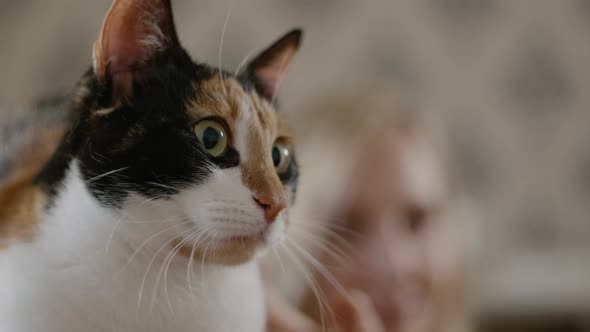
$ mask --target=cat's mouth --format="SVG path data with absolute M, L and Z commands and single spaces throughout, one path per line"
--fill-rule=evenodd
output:
M 265 242 L 268 236 L 268 232 L 269 231 L 265 230 L 254 234 L 232 236 L 221 241 L 226 242 Z
M 198 247 L 194 249 L 189 246 L 183 246 L 179 252 L 182 255 L 199 261 L 203 260 L 208 262 L 226 264 L 232 265 L 242 263 L 252 258 L 257 250 L 262 247 L 268 242 L 269 234 L 269 229 L 254 233 L 239 235 L 234 235 L 223 237 L 219 237 L 211 241 L 203 248 Z

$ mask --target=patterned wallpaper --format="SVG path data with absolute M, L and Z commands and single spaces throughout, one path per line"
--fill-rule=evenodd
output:
M 174 2 L 181 39 L 196 58 L 217 64 L 219 41 L 225 17 L 231 11 L 223 45 L 222 64 L 234 69 L 242 58 L 294 26 L 303 26 L 307 33 L 304 46 L 282 91 L 285 109 L 295 109 L 328 91 L 364 86 L 376 81 L 397 84 L 406 97 L 444 122 L 450 135 L 457 167 L 455 171 L 465 191 L 478 205 L 477 250 L 484 260 L 482 276 L 492 272 L 500 276 L 488 282 L 504 290 L 513 286 L 502 283 L 502 271 L 513 277 L 512 267 L 531 263 L 530 270 L 549 271 L 555 262 L 563 264 L 547 282 L 551 284 L 569 272 L 574 280 L 590 278 L 590 173 L 590 0 L 302 0 L 179 0 Z M 67 89 L 90 62 L 90 48 L 110 1 L 51 0 L 25 0 L 0 3 L 0 68 L 0 101 L 11 106 L 20 100 L 58 89 Z M 559 296 L 571 296 L 590 302 L 590 293 L 555 290 Z

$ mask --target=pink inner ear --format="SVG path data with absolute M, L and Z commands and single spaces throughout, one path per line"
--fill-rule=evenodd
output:
M 255 75 L 257 79 L 261 84 L 262 94 L 269 97 L 273 96 L 275 90 L 286 74 L 289 65 L 296 51 L 295 47 L 290 47 L 268 62 L 266 65 L 255 70 Z
M 115 0 L 104 21 L 100 36 L 94 47 L 94 66 L 95 72 L 100 79 L 105 79 L 107 66 L 111 77 L 130 70 L 132 66 L 143 63 L 153 57 L 159 50 L 163 49 L 165 45 L 172 36 L 166 36 L 164 32 L 172 35 L 171 22 L 167 22 L 171 17 L 169 5 L 164 0 Z
M 281 72 L 279 67 L 273 67 L 267 68 L 261 68 L 256 71 L 255 75 L 260 85 L 259 89 L 261 90 L 260 92 L 265 96 L 272 97 L 275 89 L 282 79 Z

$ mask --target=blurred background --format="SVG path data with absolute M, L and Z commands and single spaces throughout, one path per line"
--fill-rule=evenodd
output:
M 299 130 L 314 122 L 348 121 L 335 110 L 324 113 L 319 105 L 325 97 L 347 99 L 375 88 L 390 91 L 443 128 L 449 146 L 453 177 L 457 185 L 464 218 L 458 232 L 464 244 L 467 281 L 465 285 L 470 317 L 477 331 L 590 331 L 590 38 L 590 1 L 582 0 L 241 0 L 173 0 L 173 6 L 180 39 L 194 59 L 233 70 L 247 55 L 252 55 L 295 26 L 306 30 L 303 46 L 281 88 L 281 104 Z M 3 106 L 0 121 L 9 121 L 22 103 L 58 91 L 68 91 L 91 62 L 91 48 L 110 4 L 110 0 L 25 0 L 0 2 L 0 102 Z M 304 138 L 300 147 L 310 173 L 314 173 L 313 147 Z M 363 117 L 371 118 L 371 107 L 366 107 Z M 226 17 L 227 23 L 222 46 L 220 42 Z

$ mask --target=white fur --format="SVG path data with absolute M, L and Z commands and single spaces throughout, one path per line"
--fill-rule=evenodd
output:
M 242 162 L 248 161 L 249 156 L 248 152 L 250 129 L 251 123 L 253 115 L 252 114 L 252 109 L 247 98 L 242 98 L 240 104 L 240 108 L 239 117 L 237 121 L 236 138 L 236 147 L 240 153 L 240 157 Z
M 171 247 L 166 247 L 167 242 L 189 230 L 189 226 L 206 227 L 210 236 L 224 237 L 253 234 L 263 228 L 264 221 L 261 209 L 256 206 L 248 189 L 241 184 L 239 169 L 215 170 L 209 180 L 193 189 L 185 190 L 169 199 L 162 198 L 148 201 L 138 196 L 130 197 L 120 211 L 101 206 L 88 191 L 79 174 L 78 165 L 74 162 L 71 166 L 58 199 L 42 222 L 37 237 L 31 243 L 20 243 L 0 252 L 0 332 L 121 331 L 131 332 L 192 331 L 263 331 L 265 322 L 262 288 L 256 260 L 237 266 L 202 265 L 194 259 L 189 281 L 188 267 L 189 260 L 180 255 L 170 255 L 172 259 L 168 268 L 164 264 Z M 282 213 L 270 231 L 270 243 L 279 238 L 285 226 L 285 217 Z M 179 216 L 190 222 L 180 225 Z

